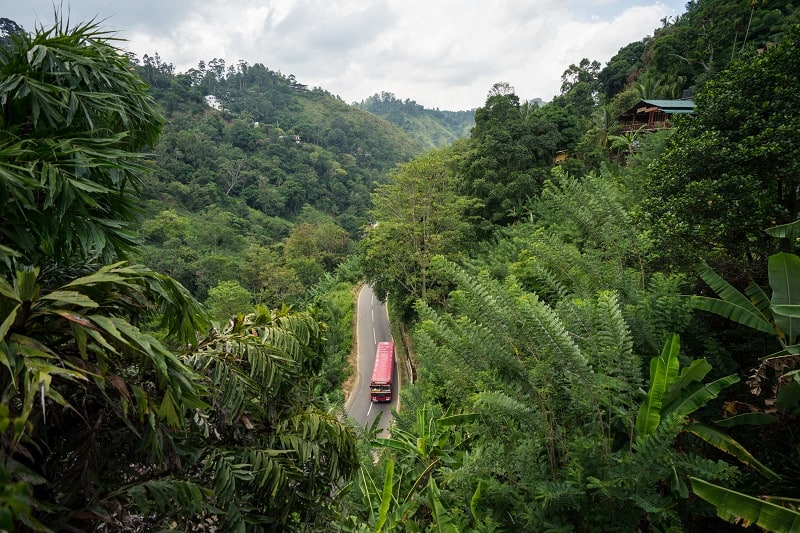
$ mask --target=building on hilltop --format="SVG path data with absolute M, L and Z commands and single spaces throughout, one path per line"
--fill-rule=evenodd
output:
M 650 132 L 671 127 L 669 120 L 674 116 L 693 113 L 695 105 L 692 100 L 640 100 L 637 104 L 617 118 L 622 133 L 639 131 Z

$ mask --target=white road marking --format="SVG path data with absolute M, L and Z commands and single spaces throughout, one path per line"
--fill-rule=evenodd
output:
M 373 406 L 373 402 L 371 401 L 370 400 L 370 404 L 366 417 L 367 415 L 367 419 L 368 418 L 371 411 L 371 407 Z
M 373 328 L 372 333 L 373 331 L 373 336 L 374 344 L 378 345 L 377 344 L 377 340 L 376 333 L 374 327 Z

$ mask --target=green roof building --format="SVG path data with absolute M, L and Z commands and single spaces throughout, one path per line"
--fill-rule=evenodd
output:
M 634 106 L 617 118 L 622 132 L 637 131 L 654 131 L 670 127 L 669 119 L 675 115 L 689 114 L 694 112 L 695 103 L 690 100 L 652 100 L 641 100 Z

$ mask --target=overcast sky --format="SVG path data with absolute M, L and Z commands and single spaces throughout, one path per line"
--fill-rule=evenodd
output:
M 294 74 L 299 82 L 330 91 L 350 103 L 387 90 L 402 99 L 411 99 L 426 107 L 447 110 L 469 109 L 483 105 L 490 87 L 497 82 L 510 82 L 519 98 L 549 100 L 559 92 L 561 73 L 584 57 L 604 63 L 623 46 L 652 34 L 664 18 L 684 13 L 685 0 L 215 0 L 63 0 L 63 7 L 74 23 L 95 18 L 126 41 L 122 46 L 140 57 L 156 53 L 182 73 L 200 62 L 222 57 L 229 66 L 243 60 L 251 64 L 260 63 L 285 75 Z M 38 23 L 48 26 L 53 22 L 53 0 L 0 0 L 0 17 L 10 18 L 32 32 Z

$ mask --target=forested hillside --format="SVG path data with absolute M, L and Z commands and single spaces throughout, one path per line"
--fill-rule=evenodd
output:
M 778 2 L 698 0 L 640 41 L 625 46 L 605 65 L 584 57 L 564 69 L 560 94 L 545 106 L 520 99 L 509 79 L 491 86 L 466 135 L 440 146 L 467 116 L 427 110 L 383 92 L 355 107 L 260 64 L 227 66 L 216 58 L 182 74 L 156 55 L 133 65 L 96 24 L 60 25 L 11 39 L 0 53 L 0 200 L 0 524 L 2 530 L 476 531 L 734 531 L 745 525 L 786 532 L 799 529 L 800 417 L 800 202 L 800 9 Z M 340 406 L 352 339 L 353 288 L 366 281 L 387 298 L 400 354 L 414 366 L 388 439 L 348 422 Z M 656 127 L 623 130 L 619 115 L 641 101 L 692 97 L 693 112 L 671 117 Z M 371 107 L 413 135 L 359 107 Z
M 391 93 L 385 92 L 371 96 L 357 105 L 375 114 L 396 125 L 428 149 L 444 147 L 459 139 L 468 137 L 471 129 L 474 125 L 474 110 L 464 111 L 447 111 L 427 109 L 410 99 L 402 100 Z
M 220 283 L 212 308 L 222 296 L 274 306 L 300 301 L 323 274 L 333 272 L 338 264 L 353 251 L 353 243 L 368 220 L 366 213 L 375 185 L 384 181 L 388 169 L 420 152 L 422 148 L 396 127 L 317 88 L 310 90 L 291 76 L 285 76 L 260 64 L 225 67 L 224 61 L 214 59 L 186 73 L 175 74 L 173 67 L 156 56 L 145 56 L 137 70 L 151 86 L 150 93 L 165 111 L 167 120 L 153 155 L 153 171 L 142 190 L 146 209 L 139 232 L 144 244 L 137 252 L 145 264 L 173 276 L 203 301 Z M 212 106 L 205 99 L 213 95 Z

